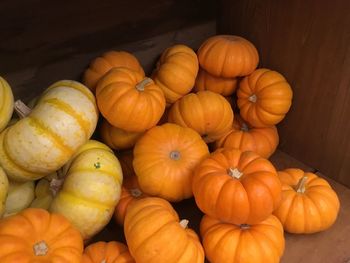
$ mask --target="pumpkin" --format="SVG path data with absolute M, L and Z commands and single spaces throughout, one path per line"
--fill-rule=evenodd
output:
M 200 134 L 207 143 L 213 142 L 221 137 L 231 129 L 234 116 L 232 109 L 228 101 L 222 96 L 216 93 L 209 91 L 200 91 L 196 93 L 190 93 L 174 103 L 171 108 L 168 115 L 168 121 L 182 126 L 192 128 Z
M 274 166 L 266 159 L 253 152 L 249 151 L 242 152 L 238 149 L 228 149 L 220 148 L 214 152 L 197 166 L 193 178 L 192 186 L 196 203 L 200 210 L 209 216 L 214 217 L 224 222 L 240 225 L 241 224 L 256 224 L 267 218 L 279 205 L 281 198 L 281 185 Z
M 217 77 L 232 78 L 239 76 L 245 76 L 251 74 L 257 67 L 259 60 L 259 56 L 256 48 L 252 43 L 243 37 L 232 35 L 217 35 L 207 39 L 207 40 L 203 42 L 197 52 L 200 67 L 202 68 L 212 75 Z
M 113 126 L 110 124 L 105 120 L 103 120 L 100 130 L 101 137 L 103 142 L 107 144 L 110 148 L 117 150 L 120 150 L 132 148 L 143 133 L 137 132 L 129 132 Z
M 114 126 L 127 131 L 136 132 L 142 132 L 156 125 L 164 112 L 165 108 L 165 98 L 161 89 L 149 78 L 145 78 L 138 72 L 125 68 L 114 68 L 107 73 L 98 83 L 96 91 L 96 95 L 98 106 L 102 114 L 109 123 Z
M 129 68 L 138 72 L 144 77 L 145 74 L 139 62 L 135 56 L 125 51 L 108 51 L 103 54 L 99 57 L 95 58 L 90 64 L 88 69 L 84 72 L 83 79 L 83 83 L 89 88 L 93 91 L 95 91 L 97 83 L 109 70 L 115 67 L 124 67 Z
M 133 153 L 133 149 L 131 150 L 123 151 L 119 151 L 116 153 L 116 157 L 117 156 L 121 166 L 123 174 L 123 178 L 131 177 L 132 176 L 136 176 L 133 166 L 133 158 L 134 160 Z
M 37 183 L 35 187 L 35 198 L 30 205 L 30 207 L 39 208 L 45 209 L 48 210 L 50 206 L 53 199 L 53 194 L 50 187 L 50 181 L 45 178 L 41 178 Z
M 33 181 L 29 181 L 25 183 L 19 183 L 11 181 L 9 183 L 8 192 L 7 199 L 6 197 L 5 210 L 4 217 L 10 216 L 15 214 L 21 211 L 30 206 L 31 203 L 35 197 L 34 193 L 35 189 L 34 183 Z
M 8 192 L 9 184 L 8 179 L 5 173 L 1 167 L 0 168 L 0 218 L 1 218 L 5 210 L 5 204 Z
M 251 75 L 244 78 L 240 83 L 239 88 L 237 91 L 237 104 L 242 118 L 254 127 L 264 127 L 274 125 L 282 121 L 289 110 L 291 106 L 293 93 L 291 87 L 283 76 L 278 72 L 263 68 L 255 70 Z
M 184 199 L 192 197 L 192 192 L 191 183 L 194 169 L 202 159 L 209 155 L 209 151 L 207 146 L 198 133 L 189 128 L 182 127 L 178 125 L 170 123 L 155 127 L 146 132 L 144 136 L 139 139 L 134 148 L 134 155 L 133 166 L 138 179 L 139 186 L 143 192 L 149 195 L 161 197 L 170 201 L 180 201 Z
M 238 81 L 237 78 L 230 78 L 216 77 L 208 73 L 204 70 L 200 69 L 197 76 L 195 84 L 194 91 L 200 91 L 207 90 L 215 92 L 220 94 L 224 96 L 228 96 L 232 95 L 235 91 L 238 85 Z
M 1 220 L 0 223 L 0 262 L 4 263 L 25 262 L 31 263 L 38 262 L 80 263 L 83 251 L 83 241 L 79 232 L 71 225 L 67 219 L 60 215 L 56 214 L 52 214 L 42 209 L 32 208 L 28 208 L 18 214 Z
M 26 181 L 39 179 L 57 170 L 67 162 L 78 148 L 86 142 L 91 136 L 95 129 L 98 117 L 98 113 L 94 97 L 90 90 L 83 85 L 75 81 L 63 80 L 55 83 L 48 88 L 41 97 L 36 106 L 28 115 L 3 131 L 0 135 L 0 166 L 2 166 L 9 178 L 15 181 Z M 23 110 L 23 105 L 19 105 L 18 111 Z
M 11 87 L 10 86 L 5 79 L 0 76 L 0 132 L 6 127 L 12 116 L 13 111 L 14 107 L 14 99 Z
M 138 183 L 137 176 L 132 176 L 125 178 L 123 182 L 122 190 L 120 199 L 116 207 L 115 206 L 114 218 L 117 223 L 118 224 L 122 226 L 124 224 L 124 220 L 126 212 L 126 210 L 129 204 L 135 200 L 137 200 L 145 197 L 146 195 L 141 191 L 139 186 Z
M 131 256 L 127 247 L 122 243 L 114 241 L 106 242 L 100 241 L 95 243 L 91 244 L 85 248 L 81 263 L 135 263 L 134 259 Z
M 167 104 L 171 104 L 182 97 L 190 92 L 194 85 L 198 70 L 198 61 L 196 53 L 190 48 L 185 45 L 178 44 L 168 48 L 163 52 L 158 62 L 155 70 L 153 74 L 153 78 L 156 84 L 163 90 L 166 100 Z
M 281 222 L 286 232 L 301 234 L 308 234 L 323 231 L 331 227 L 336 220 L 340 206 L 339 200 L 337 195 L 326 180 L 310 172 L 304 172 L 303 170 L 295 168 L 290 168 L 277 172 L 282 183 L 282 201 L 279 207 L 274 212 Z
M 207 259 L 212 263 L 237 263 L 241 262 L 248 263 L 279 263 L 285 247 L 285 244 L 283 228 L 279 221 L 275 216 L 271 215 L 263 221 L 253 225 L 249 225 L 245 224 L 239 225 L 224 223 L 214 218 L 205 215 L 202 219 L 200 225 L 200 231 L 203 245 Z
M 203 248 L 196 233 L 192 230 L 187 228 L 188 220 L 184 219 L 179 222 L 179 218 L 176 212 L 172 207 L 169 202 L 163 199 L 155 197 L 146 197 L 130 204 L 127 210 L 124 226 L 125 237 L 131 254 L 137 263 L 157 263 L 161 262 L 174 263 L 204 263 L 204 253 Z
M 279 138 L 278 133 L 276 126 L 272 126 L 259 128 L 253 128 L 243 121 L 241 117 L 236 115 L 236 117 L 234 121 L 232 130 L 218 140 L 217 140 L 215 144 L 216 148 L 224 147 L 227 148 L 237 148 L 243 151 L 253 151 L 265 158 L 269 158 L 275 151 L 277 147 L 279 142 Z
M 120 196 L 122 180 L 122 171 L 118 160 L 111 149 L 104 144 L 94 140 L 90 140 L 78 150 L 74 157 L 70 161 L 63 170 L 67 172 L 62 187 L 58 193 L 54 198 L 50 207 L 50 211 L 64 215 L 81 233 L 85 241 L 100 231 L 110 220 L 113 214 L 115 207 L 119 200 Z

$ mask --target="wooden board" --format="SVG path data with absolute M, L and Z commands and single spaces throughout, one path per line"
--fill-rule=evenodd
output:
M 350 2 L 346 0 L 324 1 L 311 0 L 261 1 L 254 0 L 236 1 L 224 0 L 220 2 L 218 22 L 219 33 L 234 34 L 244 36 L 253 42 L 258 48 L 261 60 L 260 67 L 267 67 L 281 72 L 291 84 L 294 92 L 293 105 L 285 120 L 278 126 L 281 137 L 280 148 L 284 151 L 342 183 L 350 187 L 350 142 L 349 138 L 350 130 L 350 124 L 348 120 L 350 115 L 350 15 Z

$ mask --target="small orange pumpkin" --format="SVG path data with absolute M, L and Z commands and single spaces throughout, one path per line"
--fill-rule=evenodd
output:
M 191 128 L 198 132 L 203 138 L 205 142 L 210 143 L 220 138 L 230 130 L 232 126 L 234 115 L 230 104 L 222 95 L 209 91 L 200 91 L 196 93 L 190 93 L 174 103 L 170 109 L 168 116 L 168 121 L 182 126 Z
M 237 91 L 237 104 L 240 110 L 240 113 L 243 119 L 247 121 L 252 127 L 264 127 L 274 125 L 282 121 L 291 106 L 293 93 L 291 87 L 283 76 L 278 72 L 267 69 L 257 69 L 250 75 L 244 78 L 240 83 L 239 88 Z
M 202 68 L 214 76 L 220 77 L 231 78 L 239 76 L 245 76 L 251 74 L 257 67 L 259 60 L 259 56 L 256 48 L 252 43 L 243 37 L 232 35 L 217 35 L 212 37 L 211 37 L 204 41 L 197 52 L 200 66 Z
M 291 233 L 306 234 L 324 231 L 333 225 L 337 217 L 340 206 L 339 200 L 337 195 L 326 180 L 317 176 L 315 173 L 305 172 L 302 169 L 290 168 L 277 172 L 282 183 L 282 201 L 279 207 L 273 213 L 278 217 L 286 231 Z
M 91 244 L 85 248 L 81 263 L 135 263 L 135 262 L 130 253 L 126 245 L 122 243 L 114 241 L 106 242 L 100 241 L 95 243 Z
M 145 78 L 138 72 L 125 68 L 113 68 L 100 80 L 97 86 L 96 91 L 97 104 L 102 114 L 109 123 L 114 126 L 130 132 L 142 132 L 156 125 L 164 112 L 165 108 L 165 98 L 163 92 L 158 86 L 154 84 L 153 80 L 149 78 Z
M 94 59 L 90 64 L 88 69 L 84 73 L 83 78 L 83 82 L 87 87 L 93 91 L 95 91 L 97 83 L 101 77 L 105 74 L 111 69 L 115 67 L 124 67 L 129 68 L 138 72 L 144 77 L 145 74 L 139 62 L 135 56 L 127 52 L 123 51 L 108 51 L 101 56 Z

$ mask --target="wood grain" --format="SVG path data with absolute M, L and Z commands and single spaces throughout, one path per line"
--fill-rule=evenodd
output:
M 258 48 L 261 60 L 259 66 L 276 70 L 283 74 L 291 84 L 294 92 L 293 105 L 286 118 L 278 126 L 281 138 L 280 149 L 288 153 L 332 178 L 350 187 L 350 142 L 348 138 L 350 133 L 350 124 L 348 120 L 350 115 L 350 15 L 350 2 L 345 0 L 325 1 L 309 0 L 305 1 L 297 0 L 275 1 L 271 0 L 259 1 L 255 0 L 241 1 L 221 0 L 219 7 L 218 29 L 220 33 L 241 35 L 252 41 Z

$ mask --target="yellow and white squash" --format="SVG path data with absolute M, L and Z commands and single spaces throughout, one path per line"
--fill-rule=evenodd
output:
M 6 127 L 11 118 L 13 112 L 14 106 L 14 99 L 11 87 L 10 86 L 6 80 L 0 76 L 0 132 Z
M 3 169 L 0 166 L 0 218 L 1 218 L 5 210 L 5 204 L 8 192 L 9 184 L 8 179 Z

